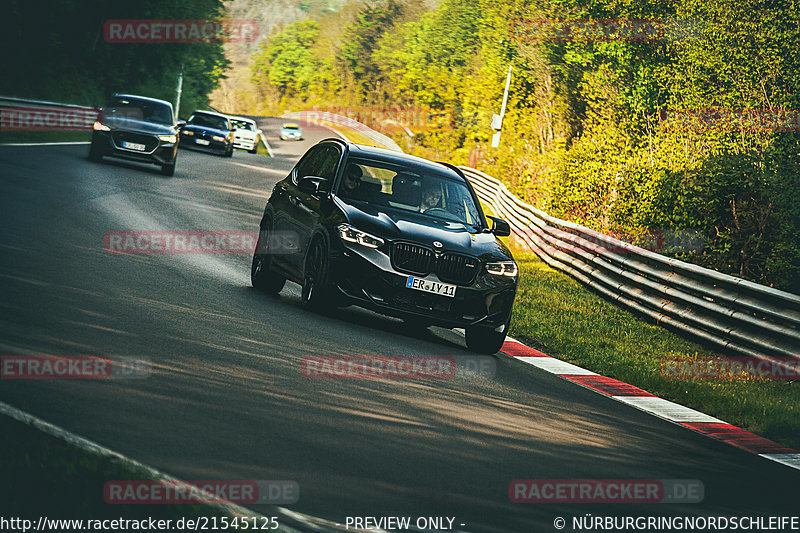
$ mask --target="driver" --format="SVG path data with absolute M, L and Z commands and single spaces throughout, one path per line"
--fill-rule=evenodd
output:
M 356 195 L 361 185 L 361 179 L 363 175 L 363 172 L 359 165 L 349 164 L 343 177 L 342 185 L 340 189 L 340 195 L 347 197 L 352 197 Z
M 442 194 L 441 189 L 437 184 L 428 184 L 423 187 L 421 198 L 420 212 L 424 212 L 434 208 L 440 207 L 440 203 Z

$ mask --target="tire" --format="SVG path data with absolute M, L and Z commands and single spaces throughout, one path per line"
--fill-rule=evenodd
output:
M 254 149 L 247 151 L 252 154 L 256 154 L 257 152 L 257 143 L 253 148 Z
M 285 284 L 286 278 L 272 271 L 270 267 L 272 258 L 270 253 L 262 253 L 268 245 L 270 231 L 272 227 L 268 225 L 260 230 L 251 268 L 251 283 L 254 288 L 266 293 L 276 295 L 281 291 Z
M 93 162 L 102 162 L 102 153 L 94 139 L 91 141 L 88 159 Z
M 172 162 L 174 163 L 170 164 L 161 165 L 161 174 L 167 176 L 171 177 L 174 176 L 175 169 L 176 163 L 175 161 Z
M 482 326 L 474 326 L 466 328 L 466 344 L 468 349 L 477 353 L 488 355 L 496 354 L 502 347 L 505 340 L 509 324 L 507 323 L 504 327 L 502 332 L 498 332 L 493 328 Z
M 320 311 L 332 307 L 333 303 L 330 289 L 328 285 L 328 260 L 326 247 L 321 238 L 317 238 L 312 243 L 307 254 L 304 267 L 301 295 L 301 303 L 305 308 Z
M 234 149 L 232 145 L 231 145 L 228 151 L 228 152 L 225 153 L 225 157 L 231 158 L 233 155 Z

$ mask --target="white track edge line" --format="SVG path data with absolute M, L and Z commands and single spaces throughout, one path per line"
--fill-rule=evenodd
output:
M 153 480 L 160 481 L 168 481 L 189 486 L 185 482 L 126 456 L 62 428 L 0 401 L 0 414 L 6 415 L 20 422 L 36 428 L 44 433 L 66 442 L 90 454 L 106 459 L 112 459 L 130 469 L 142 474 Z M 261 514 L 236 504 L 230 503 L 210 503 L 205 505 L 219 510 L 230 516 L 251 517 L 262 517 Z M 313 522 L 301 514 L 281 507 L 276 507 L 280 512 L 298 521 Z M 279 531 L 290 533 L 304 533 L 287 525 L 279 525 Z M 312 520 L 322 522 L 321 518 Z
M 270 157 L 274 159 L 274 154 L 269 143 L 268 142 L 263 132 L 259 135 L 264 144 L 267 150 Z
M 612 396 L 590 388 L 595 392 L 635 408 L 639 410 L 685 428 L 682 423 L 710 422 L 715 423 L 728 423 L 701 412 L 656 396 Z M 666 407 L 664 403 L 673 405 L 681 409 L 686 415 L 689 410 L 694 419 L 678 420 L 674 416 L 670 416 L 644 405 L 637 404 L 637 400 L 631 401 L 632 399 L 654 398 L 661 401 L 645 400 L 655 403 L 661 403 Z M 790 468 L 800 470 L 800 453 L 782 454 L 755 453 L 754 455 L 779 463 Z M 582 374 L 558 374 L 535 362 L 547 359 L 559 360 L 550 356 L 543 357 L 527 356 L 512 356 L 505 354 L 512 359 L 517 360 L 563 377 L 567 375 L 580 375 Z M 524 344 L 508 336 L 506 339 L 519 344 Z M 697 432 L 707 437 L 713 438 L 715 437 L 702 432 Z M 587 374 L 583 375 L 599 375 L 590 371 L 586 370 Z M 585 370 L 573 364 L 576 369 Z M 718 439 L 713 439 L 722 442 L 731 443 Z M 567 382 L 571 380 L 564 378 Z M 571 383 L 581 384 L 573 381 Z
M 773 454 L 763 453 L 758 455 L 762 457 L 779 463 L 785 466 L 799 470 L 800 470 L 800 453 L 784 454 Z
M 44 146 L 50 146 L 73 145 L 87 145 L 92 144 L 88 141 L 78 141 L 68 142 L 49 142 L 27 143 L 0 143 L 0 146 L 17 147 Z
M 684 423 L 728 423 L 701 412 L 665 399 L 657 396 L 610 396 L 615 400 L 632 406 L 640 410 L 679 424 Z

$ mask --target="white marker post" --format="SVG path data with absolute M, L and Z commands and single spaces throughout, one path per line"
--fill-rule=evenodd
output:
M 177 88 L 176 91 L 176 95 L 175 112 L 174 120 L 177 121 L 179 117 L 180 103 L 182 91 L 183 71 L 183 65 L 182 65 L 178 80 Z
M 509 68 L 506 81 L 503 100 L 500 115 L 493 115 L 491 127 L 495 132 L 492 138 L 491 146 L 495 148 L 499 146 L 500 139 L 503 120 L 506 108 L 510 84 L 512 68 L 512 65 L 509 65 Z

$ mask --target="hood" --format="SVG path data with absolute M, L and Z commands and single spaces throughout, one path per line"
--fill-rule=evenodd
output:
M 124 117 L 112 116 L 102 117 L 102 123 L 114 130 L 122 130 L 148 134 L 157 135 L 165 135 L 174 134 L 178 131 L 175 126 L 143 121 Z
M 443 246 L 436 249 L 446 252 L 456 252 L 481 257 L 512 258 L 508 248 L 491 233 L 485 233 L 460 223 L 439 219 L 422 214 L 388 207 L 361 204 L 357 206 L 349 204 L 336 197 L 337 204 L 344 213 L 349 223 L 356 228 L 388 240 L 410 241 L 433 249 L 433 241 L 441 242 Z

